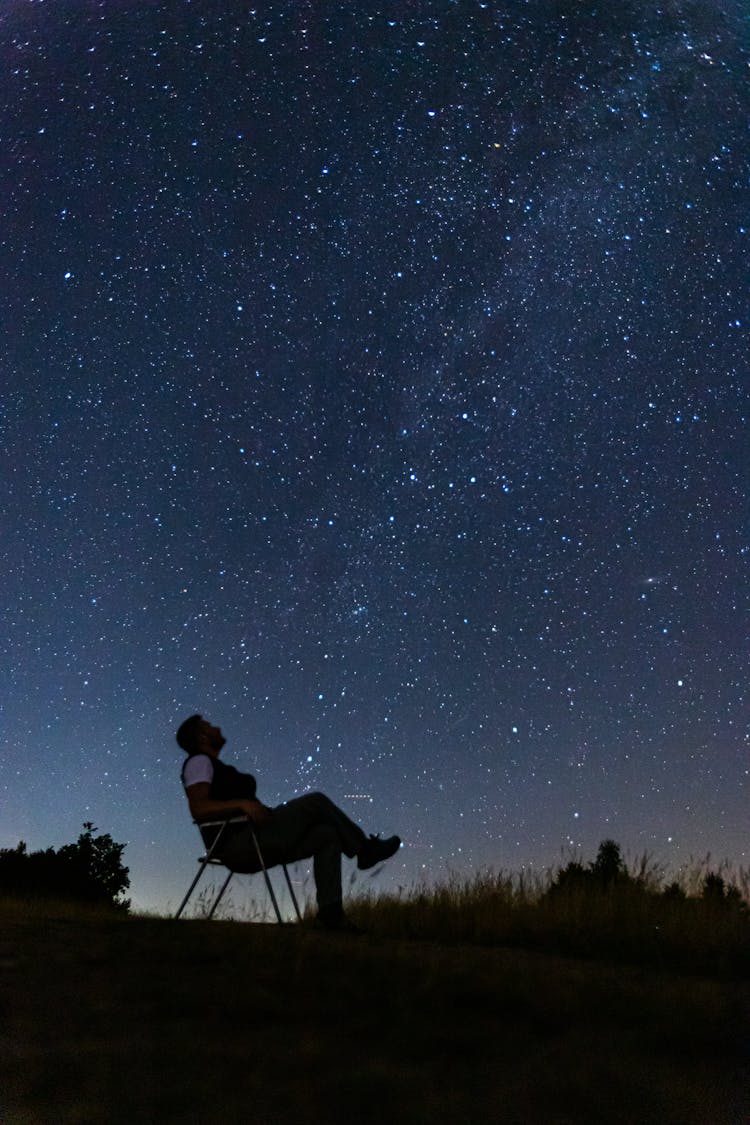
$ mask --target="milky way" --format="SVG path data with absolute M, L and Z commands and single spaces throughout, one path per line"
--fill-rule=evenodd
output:
M 747 36 L 742 3 L 417 2 L 394 5 L 159 3 L 14 0 L 0 15 L 1 258 L 3 493 L 2 762 L 0 846 L 44 847 L 74 840 L 86 819 L 127 844 L 135 902 L 163 907 L 179 898 L 197 846 L 180 790 L 175 724 L 196 710 L 224 727 L 227 760 L 247 764 L 269 804 L 312 787 L 329 792 L 372 830 L 400 831 L 406 847 L 372 886 L 492 867 L 554 864 L 571 847 L 590 855 L 605 836 L 678 865 L 709 850 L 741 864 L 747 858 Z

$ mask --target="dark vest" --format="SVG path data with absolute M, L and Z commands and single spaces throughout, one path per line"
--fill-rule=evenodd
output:
M 256 780 L 252 775 L 243 773 L 233 767 L 226 764 L 217 757 L 211 757 L 213 772 L 209 790 L 209 797 L 214 800 L 231 800 L 235 798 L 256 799 Z M 210 829 L 202 832 L 204 839 L 208 846 L 213 842 L 217 830 Z M 222 814 L 211 814 L 204 819 L 215 821 L 223 819 Z M 189 755 L 183 765 L 181 773 L 184 786 L 184 773 L 187 763 L 194 755 Z M 236 826 L 226 826 L 225 835 L 234 831 Z M 231 816 L 231 813 L 225 813 L 224 816 Z M 222 837 L 222 846 L 225 841 Z

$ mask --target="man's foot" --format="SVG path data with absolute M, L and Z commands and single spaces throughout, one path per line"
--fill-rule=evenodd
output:
M 394 855 L 399 849 L 401 845 L 401 839 L 396 835 L 383 839 L 376 835 L 370 835 L 357 854 L 357 865 L 359 869 L 364 870 L 371 868 Z
M 331 932 L 341 933 L 353 935 L 361 935 L 366 932 L 344 915 L 336 921 L 325 921 L 318 917 L 315 924 L 316 928 Z
M 323 929 L 333 932 L 346 933 L 354 935 L 364 934 L 363 930 L 350 920 L 345 914 L 342 907 L 337 905 L 320 908 L 315 921 L 316 928 Z

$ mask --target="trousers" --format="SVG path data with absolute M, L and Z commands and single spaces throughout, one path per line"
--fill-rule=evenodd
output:
M 270 867 L 312 857 L 317 906 L 323 908 L 340 904 L 342 900 L 341 856 L 354 857 L 367 839 L 364 831 L 324 794 L 312 792 L 272 808 L 272 815 L 266 823 L 238 827 L 220 848 L 219 857 L 226 866 L 237 872 L 253 872 L 259 869 L 257 857 L 251 834 L 254 829 L 266 866 Z

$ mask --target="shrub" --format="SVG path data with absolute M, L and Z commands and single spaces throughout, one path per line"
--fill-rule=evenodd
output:
M 24 842 L 20 841 L 15 849 L 0 849 L 0 893 L 26 897 L 51 897 L 96 905 L 104 905 L 127 911 L 131 903 L 121 897 L 130 884 L 128 869 L 122 865 L 122 855 L 125 845 L 116 843 L 109 834 L 93 835 L 97 830 L 91 822 L 86 822 L 76 843 L 65 845 L 56 851 L 52 848 L 29 853 Z
M 608 839 L 600 844 L 596 859 L 586 867 L 577 861 L 571 861 L 558 874 L 547 890 L 545 897 L 553 898 L 563 893 L 568 894 L 572 893 L 605 891 L 615 886 L 637 885 L 638 881 L 633 879 L 627 870 L 620 847 L 615 841 Z

